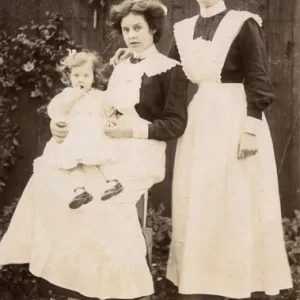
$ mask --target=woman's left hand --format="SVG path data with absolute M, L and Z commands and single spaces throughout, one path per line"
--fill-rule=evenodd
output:
M 126 120 L 127 119 L 122 117 L 117 120 L 113 119 L 109 119 L 105 127 L 104 131 L 107 136 L 114 138 L 132 138 L 133 136 L 133 123 Z
M 248 133 L 243 133 L 243 135 L 242 135 L 238 149 L 238 159 L 245 159 L 251 156 L 257 155 L 256 154 L 258 150 L 257 139 L 257 137 L 256 136 Z
M 124 60 L 130 57 L 133 53 L 131 49 L 127 48 L 118 48 L 116 52 L 112 58 L 111 58 L 109 63 L 114 67 L 120 63 L 120 61 Z

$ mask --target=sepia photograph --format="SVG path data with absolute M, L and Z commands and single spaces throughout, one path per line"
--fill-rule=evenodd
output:
M 300 0 L 0 0 L 0 300 L 300 300 Z

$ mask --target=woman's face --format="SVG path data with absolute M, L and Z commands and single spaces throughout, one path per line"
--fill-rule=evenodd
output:
M 141 52 L 153 45 L 153 36 L 155 31 L 150 29 L 148 24 L 144 16 L 144 15 L 133 13 L 135 12 L 131 12 L 122 19 L 121 24 L 122 34 L 127 47 L 131 49 L 135 52 Z
M 203 7 L 210 7 L 218 3 L 219 2 L 223 1 L 221 0 L 196 0 L 202 8 Z

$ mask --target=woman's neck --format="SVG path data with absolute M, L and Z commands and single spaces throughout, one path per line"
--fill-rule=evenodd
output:
M 205 18 L 208 18 L 218 14 L 226 10 L 226 6 L 224 2 L 224 1 L 221 0 L 210 6 L 204 6 L 200 4 L 200 15 Z
M 134 51 L 133 56 L 135 58 L 143 59 L 146 58 L 155 53 L 157 53 L 157 50 L 155 44 L 150 45 L 149 47 L 144 50 L 140 52 L 135 53 Z

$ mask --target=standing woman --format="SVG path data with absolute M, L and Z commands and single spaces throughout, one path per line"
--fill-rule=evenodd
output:
M 249 298 L 253 292 L 264 292 L 269 295 L 277 295 L 281 289 L 287 289 L 293 287 L 284 243 L 276 168 L 271 137 L 263 111 L 274 99 L 273 88 L 267 72 L 267 59 L 260 29 L 261 20 L 258 16 L 245 11 L 227 10 L 223 0 L 197 0 L 200 6 L 200 14 L 177 23 L 174 27 L 175 44 L 173 45 L 170 56 L 181 61 L 185 72 L 189 79 L 198 85 L 198 90 L 188 108 L 189 118 L 185 133 L 178 141 L 174 170 L 173 193 L 173 234 L 167 276 L 179 289 L 180 299 L 192 300 L 198 299 Z
M 69 209 L 67 204 L 69 199 L 68 193 L 71 180 L 68 172 L 38 164 L 21 198 L 8 230 L 0 244 L 0 265 L 15 263 L 30 263 L 30 270 L 35 276 L 43 278 L 64 293 L 70 299 L 103 299 L 135 299 L 150 295 L 154 292 L 151 274 L 146 261 L 146 245 L 138 219 L 136 205 L 149 183 L 150 174 L 142 178 L 129 178 L 121 193 L 112 197 L 107 201 L 101 201 L 102 192 L 106 185 L 103 177 L 98 169 L 83 165 L 85 183 L 95 200 L 75 210 Z M 108 90 L 108 100 L 112 99 L 114 107 L 126 116 L 128 108 L 135 117 L 136 122 L 124 121 L 122 117 L 107 129 L 107 134 L 116 138 L 137 138 L 164 141 L 180 137 L 184 132 L 187 121 L 187 112 L 186 93 L 187 79 L 178 62 L 164 56 L 157 51 L 155 44 L 160 38 L 165 19 L 164 7 L 158 0 L 144 0 L 136 1 L 127 0 L 112 8 L 112 26 L 122 34 L 126 43 L 134 50 L 136 58 L 126 62 L 114 70 Z M 68 130 L 67 126 L 58 132 L 58 124 L 52 123 L 52 130 L 58 141 L 62 141 Z M 137 168 L 137 176 L 145 166 L 133 164 L 130 168 Z M 137 151 L 135 155 L 144 157 L 146 153 L 141 153 Z M 153 162 L 152 173 L 157 166 Z

